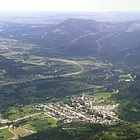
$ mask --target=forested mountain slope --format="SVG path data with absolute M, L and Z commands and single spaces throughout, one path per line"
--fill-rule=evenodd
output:
M 140 42 L 140 21 L 132 21 L 116 23 L 102 22 L 98 22 L 94 20 L 83 19 L 79 19 L 71 18 L 59 24 L 55 25 L 45 25 L 47 24 L 41 25 L 22 24 L 14 23 L 1 23 L 1 28 L 0 37 L 7 37 L 17 39 L 23 42 L 29 43 L 33 43 L 39 45 L 40 50 L 40 54 L 42 53 L 44 54 L 49 50 L 53 51 L 53 53 L 62 54 L 76 55 L 82 56 L 86 55 L 95 56 L 102 59 L 108 59 L 112 61 L 122 61 L 126 62 L 130 64 L 139 64 L 139 58 L 140 50 L 139 46 Z

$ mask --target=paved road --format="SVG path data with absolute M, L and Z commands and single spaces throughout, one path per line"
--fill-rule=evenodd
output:
M 61 75 L 58 76 L 61 77 L 62 77 L 74 75 L 82 73 L 84 69 L 83 68 L 78 62 L 68 60 L 60 59 L 55 59 L 51 58 L 50 60 L 60 61 L 68 63 L 74 64 L 80 67 L 81 70 L 77 72 L 70 73 Z
M 83 68 L 80 64 L 74 61 L 67 60 L 61 59 L 53 59 L 53 58 L 50 60 L 61 61 L 69 63 L 74 64 L 80 67 L 81 70 L 80 71 L 71 73 L 59 75 L 59 77 L 64 77 L 68 76 L 75 75 L 82 73 L 84 69 Z M 13 84 L 17 84 L 27 82 L 34 81 L 32 80 L 22 80 L 18 82 L 7 82 L 9 83 L 0 84 L 0 86 L 10 85 Z M 58 77 L 56 76 L 42 76 L 42 77 L 34 79 L 34 80 L 43 79 L 51 78 Z

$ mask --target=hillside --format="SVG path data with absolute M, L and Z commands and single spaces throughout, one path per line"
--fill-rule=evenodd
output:
M 31 43 L 36 44 L 40 46 L 37 52 L 32 52 L 41 55 L 47 55 L 47 53 L 51 53 L 59 55 L 64 54 L 76 56 L 94 56 L 104 60 L 104 59 L 108 59 L 111 61 L 122 61 L 131 64 L 135 65 L 140 64 L 138 60 L 139 60 L 140 49 L 139 48 L 140 40 L 139 35 L 140 37 L 140 21 L 136 20 L 134 21 L 122 22 L 120 23 L 98 22 L 94 20 L 86 19 L 81 19 L 71 18 L 59 24 L 55 25 L 33 25 L 13 23 L 7 23 L 2 25 L 1 30 L 0 37 L 7 37 L 16 39 L 26 43 Z

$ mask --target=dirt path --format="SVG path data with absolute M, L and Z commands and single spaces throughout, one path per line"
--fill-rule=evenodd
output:
M 15 120 L 13 120 L 14 123 L 15 121 L 16 122 L 20 120 L 24 119 L 37 115 L 42 114 L 42 112 L 38 113 L 37 113 L 30 115 L 25 116 L 21 118 L 19 118 Z M 12 131 L 11 130 L 12 125 L 10 125 L 8 130 L 15 136 L 9 139 L 12 140 L 17 140 L 18 138 L 17 134 L 16 134 Z M 25 129 L 24 128 L 20 128 L 26 131 L 26 134 L 34 133 L 34 131 Z M 1 130 L 8 128 L 8 125 L 7 125 L 3 127 L 0 127 L 0 131 Z M 6 123 L 9 122 L 13 122 L 8 120 Z
M 9 139 L 12 140 L 17 140 L 18 138 L 18 136 L 12 131 L 11 130 L 12 125 L 10 125 L 8 130 L 15 136 Z
M 21 129 L 25 131 L 25 134 L 22 136 L 27 136 L 27 135 L 35 133 L 34 131 L 30 130 L 28 130 L 24 128 L 19 127 L 19 129 Z
M 12 140 L 17 140 L 18 139 L 18 135 L 12 131 L 11 132 L 12 125 L 10 125 L 8 130 L 15 136 L 9 139 Z M 30 134 L 33 134 L 35 132 L 31 130 L 29 130 L 22 128 L 19 127 L 19 129 L 21 129 L 25 131 L 24 137 L 25 136 L 26 136 Z

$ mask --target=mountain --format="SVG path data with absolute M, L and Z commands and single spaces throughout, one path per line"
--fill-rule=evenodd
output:
M 60 55 L 65 54 L 72 56 L 93 56 L 103 60 L 118 61 L 124 62 L 135 65 L 140 64 L 139 60 L 140 48 L 140 21 L 138 20 L 123 22 L 116 23 L 108 22 L 98 22 L 94 20 L 90 19 L 83 19 L 71 18 L 59 24 L 53 25 L 49 24 L 49 25 L 44 24 L 44 25 L 37 24 L 37 25 L 13 23 L 6 23 L 1 26 L 1 30 L 0 35 L 2 37 L 7 37 L 12 38 L 28 43 L 33 43 L 39 45 L 40 50 L 36 52 L 40 55 L 46 55 L 50 51 L 51 53 Z

